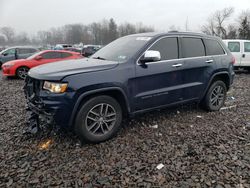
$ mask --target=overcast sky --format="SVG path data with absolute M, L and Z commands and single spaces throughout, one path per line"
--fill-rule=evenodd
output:
M 87 24 L 100 21 L 105 18 L 108 19 L 113 17 L 118 24 L 125 22 L 136 23 L 141 22 L 146 25 L 152 26 L 159 31 L 166 31 L 173 25 L 183 29 L 185 29 L 186 20 L 188 20 L 188 26 L 190 30 L 199 31 L 201 25 L 203 25 L 210 14 L 216 10 L 231 6 L 235 8 L 234 16 L 250 7 L 250 0 L 87 0 L 7 0 L 0 0 L 0 27 L 7 26 L 13 27 L 17 31 L 23 31 L 31 33 L 41 30 L 45 30 L 50 28 L 72 23 L 78 23 Z

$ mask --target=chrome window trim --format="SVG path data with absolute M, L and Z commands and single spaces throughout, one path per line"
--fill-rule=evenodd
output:
M 153 62 L 149 62 L 145 64 L 152 64 L 166 62 L 176 61 L 180 61 L 192 59 L 196 59 L 208 57 L 214 57 L 227 56 L 228 54 L 224 47 L 222 46 L 218 40 L 209 38 L 207 37 L 203 37 L 205 38 L 198 36 L 190 36 L 176 35 L 172 35 L 170 36 L 165 36 L 161 37 L 158 39 L 147 48 L 139 57 L 136 62 L 137 65 L 142 65 L 139 62 L 140 58 L 144 55 L 144 53 L 148 50 L 157 42 L 162 39 L 167 38 L 198 38 L 202 40 L 202 39 L 213 40 L 214 40 L 219 43 L 219 44 L 223 50 L 224 52 L 224 54 L 218 55 L 210 55 L 194 57 L 180 58 L 176 59 L 162 60 Z M 204 46 L 205 48 L 207 47 L 205 46 Z

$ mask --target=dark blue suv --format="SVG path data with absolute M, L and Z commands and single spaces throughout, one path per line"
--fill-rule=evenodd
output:
M 227 91 L 230 87 L 233 81 L 234 73 L 233 69 L 234 59 L 230 52 L 219 38 L 201 34 L 191 33 L 169 32 L 171 33 L 148 33 L 132 35 L 120 38 L 114 41 L 101 49 L 89 58 L 60 62 L 44 65 L 31 69 L 26 80 L 25 89 L 30 117 L 29 119 L 32 126 L 38 126 L 41 119 L 46 121 L 49 124 L 55 124 L 74 130 L 83 140 L 96 143 L 104 141 L 114 136 L 120 128 L 121 124 L 122 118 L 128 115 L 130 116 L 148 111 L 173 105 L 181 104 L 189 102 L 199 102 L 206 109 L 210 111 L 217 111 L 223 106 L 226 96 Z

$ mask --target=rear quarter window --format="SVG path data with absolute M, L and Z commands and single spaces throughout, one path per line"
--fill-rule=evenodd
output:
M 61 58 L 61 53 L 57 52 L 46 52 L 41 55 L 43 59 L 54 59 Z
M 232 52 L 240 52 L 240 42 L 228 42 L 228 49 Z
M 196 57 L 200 57 L 205 56 L 205 49 L 202 39 L 198 38 L 193 38 L 189 37 L 191 38 L 185 37 L 187 38 L 182 38 L 182 46 L 183 58 Z
M 62 58 L 66 58 L 72 56 L 72 54 L 64 52 L 62 52 L 61 55 Z
M 216 40 L 209 39 L 205 39 L 206 48 L 207 52 L 207 55 L 224 55 L 225 53 L 224 49 L 222 47 L 218 41 Z

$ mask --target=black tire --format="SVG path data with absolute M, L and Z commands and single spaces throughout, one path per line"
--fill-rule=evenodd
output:
M 2 68 L 2 64 L 4 63 L 0 62 L 0 71 Z
M 26 77 L 29 70 L 29 68 L 24 66 L 23 67 L 19 67 L 16 71 L 16 76 L 19 78 L 24 80 Z
M 113 98 L 108 96 L 103 95 L 101 96 L 97 96 L 92 98 L 87 101 L 81 106 L 79 111 L 76 117 L 75 126 L 75 132 L 80 138 L 82 140 L 93 143 L 97 143 L 105 141 L 115 136 L 119 130 L 121 126 L 122 118 L 122 110 L 119 103 Z M 103 111 L 104 109 L 105 107 L 105 111 Z
M 216 80 L 218 81 L 213 82 L 210 86 L 202 102 L 202 107 L 209 111 L 218 111 L 223 106 L 226 99 L 226 96 L 227 90 L 226 86 L 224 82 L 220 80 Z
M 250 67 L 245 68 L 247 69 L 248 73 L 250 73 Z

